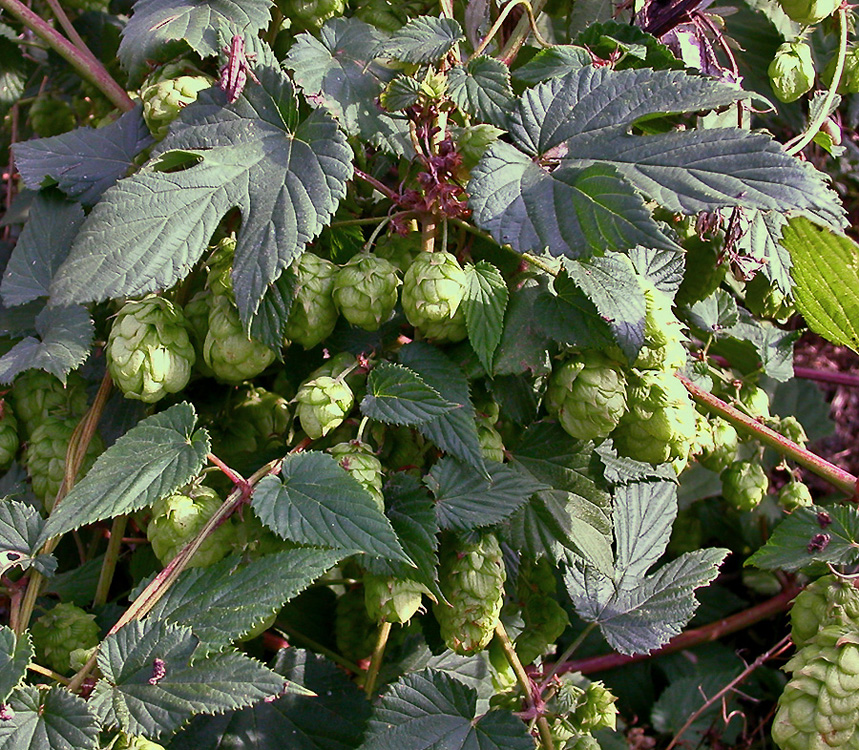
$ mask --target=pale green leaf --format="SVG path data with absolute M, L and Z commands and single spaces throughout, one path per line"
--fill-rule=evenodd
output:
M 17 636 L 12 629 L 5 625 L 0 625 L 0 704 L 5 703 L 11 693 L 23 680 L 27 672 L 28 665 L 34 656 L 34 651 L 29 634 L 26 630 L 21 636 Z
M 617 488 L 614 497 L 615 563 L 617 570 L 615 581 L 619 588 L 635 587 L 665 550 L 677 512 L 677 487 L 673 482 L 633 483 Z
M 372 419 L 390 424 L 401 425 L 415 425 L 424 423 L 458 408 L 458 405 L 443 398 L 436 389 L 426 383 L 418 374 L 406 367 L 386 362 L 382 362 L 370 372 L 367 382 L 367 393 L 361 403 L 361 412 Z
M 462 304 L 465 312 L 469 341 L 487 372 L 492 372 L 494 356 L 503 333 L 504 319 L 509 293 L 505 280 L 498 269 L 488 261 L 479 261 L 475 264 L 467 265 L 465 269 L 468 281 L 468 287 Z
M 36 686 L 24 685 L 15 689 L 6 705 L 13 715 L 10 720 L 0 721 L 0 750 L 97 750 L 99 728 L 87 702 L 61 687 L 40 690 Z
M 725 290 L 717 289 L 715 293 L 702 300 L 698 301 L 689 308 L 686 316 L 690 324 L 704 333 L 715 335 L 726 329 L 731 328 L 739 322 L 739 313 L 735 298 Z
M 464 35 L 458 22 L 451 18 L 427 16 L 420 16 L 409 20 L 407 24 L 392 34 L 390 38 L 380 43 L 375 51 L 375 57 L 388 57 L 408 63 L 431 63 L 440 59 L 460 41 L 464 39 Z

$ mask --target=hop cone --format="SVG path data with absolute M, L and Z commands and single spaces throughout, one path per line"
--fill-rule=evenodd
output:
M 400 282 L 396 267 L 385 259 L 366 253 L 358 253 L 336 274 L 332 295 L 334 302 L 340 312 L 349 323 L 368 331 L 375 331 L 390 318 L 396 304 Z
M 719 473 L 732 464 L 736 458 L 739 441 L 739 436 L 734 427 L 722 418 L 715 418 L 709 424 L 713 440 L 712 447 L 705 448 L 699 458 L 699 462 L 707 469 Z
M 375 645 L 377 634 L 377 626 L 375 621 L 369 617 L 366 610 L 364 593 L 359 586 L 348 590 L 338 598 L 335 609 L 335 615 L 334 628 L 337 647 L 342 655 L 354 662 L 359 662 L 372 654 Z
M 837 88 L 837 93 L 842 95 L 859 93 L 859 48 L 854 44 L 848 44 L 847 53 L 842 76 Z M 827 87 L 831 86 L 833 80 L 837 62 L 837 55 L 833 55 L 821 74 L 821 80 Z
M 671 299 L 657 288 L 648 280 L 643 280 L 642 283 L 646 304 L 645 326 L 644 335 L 645 342 L 633 366 L 640 369 L 654 369 L 675 371 L 685 366 L 686 360 L 686 353 L 683 343 L 682 325 L 674 315 L 671 308 Z
M 555 369 L 550 379 L 545 399 L 547 411 L 557 416 L 564 430 L 573 437 L 588 440 L 606 437 L 614 430 L 627 408 L 627 384 L 624 372 L 618 364 L 601 353 L 594 351 L 585 351 L 575 359 L 563 363 Z
M 55 376 L 42 370 L 31 369 L 22 373 L 15 379 L 11 392 L 11 396 L 15 413 L 26 438 L 47 416 L 80 417 L 86 412 L 88 400 L 85 389 L 85 382 L 81 376 L 73 372 L 69 374 L 66 387 Z
M 779 3 L 787 15 L 793 20 L 803 25 L 808 25 L 817 23 L 832 14 L 839 7 L 840 3 L 838 0 L 779 0 Z
M 297 416 L 305 433 L 312 439 L 317 439 L 327 434 L 341 424 L 351 410 L 354 404 L 353 392 L 343 380 L 325 376 L 320 376 L 302 383 L 295 398 L 298 403 Z
M 394 578 L 390 576 L 376 575 L 366 573 L 363 578 L 365 604 L 368 616 L 376 622 L 407 623 L 421 607 L 423 593 L 429 593 L 425 586 L 412 580 Z
M 520 566 L 516 589 L 518 599 L 522 604 L 523 631 L 516 637 L 515 646 L 518 655 L 523 664 L 529 664 L 541 655 L 547 652 L 564 631 L 569 623 L 568 615 L 555 596 L 557 585 L 552 567 L 547 558 L 543 558 L 530 564 L 524 561 Z
M 745 408 L 752 417 L 757 418 L 765 419 L 770 417 L 769 400 L 769 396 L 766 391 L 757 386 L 749 384 L 744 384 L 740 390 L 739 395 L 739 401 Z
M 211 307 L 209 317 L 209 327 L 203 347 L 204 360 L 218 378 L 228 383 L 238 383 L 254 377 L 262 372 L 276 357 L 276 353 L 260 342 L 248 337 L 242 326 L 237 309 L 226 296 L 216 296 L 211 299 Z
M 470 655 L 481 651 L 491 640 L 498 622 L 502 604 L 504 583 L 506 576 L 500 545 L 494 534 L 486 533 L 476 541 L 449 540 L 441 549 L 438 572 L 440 587 L 448 603 L 441 602 L 434 605 L 433 610 L 440 627 L 442 637 L 446 645 L 458 654 Z
M 162 81 L 144 88 L 141 93 L 141 100 L 143 104 L 143 117 L 151 133 L 156 140 L 162 140 L 167 133 L 170 124 L 177 118 L 184 107 L 196 100 L 199 93 L 212 85 L 213 80 L 207 76 L 181 76 L 177 78 Z
M 856 644 L 859 635 L 854 626 L 846 629 L 839 626 L 831 626 L 823 629 L 804 645 L 785 666 L 785 670 L 794 673 L 780 697 L 772 729 L 773 740 L 783 750 L 828 750 L 841 747 L 852 748 L 856 746 L 854 736 L 859 720 L 859 648 Z
M 772 89 L 778 99 L 783 102 L 792 102 L 798 99 L 813 87 L 815 76 L 815 68 L 809 45 L 804 42 L 788 42 L 781 45 L 776 51 L 774 58 L 770 64 L 767 71 Z
M 74 129 L 77 125 L 74 111 L 68 102 L 61 98 L 50 94 L 40 94 L 30 107 L 29 116 L 31 126 L 36 134 L 41 137 L 49 137 L 58 135 Z
M 291 417 L 288 400 L 277 394 L 258 387 L 244 389 L 239 399 L 230 409 L 229 418 L 230 422 L 240 422 L 249 425 L 251 429 L 252 441 L 250 445 L 245 444 L 240 447 L 245 451 L 260 451 L 269 449 L 283 443 L 284 437 L 289 427 Z
M 95 614 L 89 614 L 71 603 L 59 603 L 54 608 L 34 621 L 30 630 L 38 662 L 48 666 L 62 675 L 70 670 L 70 653 L 78 648 L 89 649 L 100 643 L 100 627 L 95 623 Z
M 374 249 L 374 255 L 389 261 L 403 274 L 407 271 L 421 251 L 421 236 L 419 232 L 413 232 L 404 236 L 393 234 L 385 236 L 379 240 Z
M 212 255 L 207 264 L 208 269 L 207 280 L 207 285 L 213 294 L 226 296 L 233 300 L 232 268 L 234 259 L 236 244 L 236 237 L 232 235 L 222 239 L 215 247 Z
M 822 628 L 834 625 L 859 625 L 859 591 L 850 582 L 835 575 L 826 575 L 811 583 L 795 598 L 791 610 L 791 637 L 797 648 L 804 647 Z
M 203 354 L 205 340 L 208 333 L 212 294 L 211 290 L 206 289 L 195 294 L 183 307 L 183 312 L 188 323 L 190 339 L 195 350 L 195 367 L 199 374 L 205 377 L 211 377 L 215 374 L 205 362 Z
M 766 495 L 769 483 L 766 473 L 759 463 L 747 461 L 735 461 L 721 473 L 720 477 L 722 484 L 722 494 L 726 501 L 741 511 L 750 511 L 757 507 Z
M 314 347 L 330 336 L 334 329 L 339 314 L 332 295 L 338 270 L 336 265 L 310 252 L 304 252 L 292 265 L 297 285 L 294 299 L 285 329 L 285 337 L 307 349 Z
M 188 324 L 182 312 L 164 297 L 151 296 L 142 300 L 129 302 L 124 305 L 115 319 L 108 338 L 106 352 L 109 371 L 114 381 L 127 397 L 153 403 L 167 395 L 184 389 L 190 379 L 191 369 L 196 357 L 190 338 Z
M 215 491 L 203 485 L 190 485 L 157 501 L 152 505 L 152 515 L 146 533 L 156 556 L 163 565 L 168 564 L 188 541 L 197 535 L 222 503 Z M 188 563 L 188 567 L 209 567 L 231 552 L 235 535 L 232 523 L 228 521 L 220 526 L 208 536 Z
M 318 31 L 328 19 L 343 15 L 345 8 L 345 0 L 282 0 L 281 7 L 285 17 L 291 20 L 291 29 L 296 33 L 303 31 Z
M 51 509 L 64 477 L 67 452 L 71 436 L 78 422 L 77 417 L 65 418 L 49 415 L 32 433 L 28 442 L 25 457 L 26 467 L 31 479 L 33 492 L 44 504 L 47 511 Z M 96 458 L 104 449 L 102 439 L 95 433 L 86 451 L 79 475 L 83 475 L 90 469 Z
M 18 423 L 14 413 L 9 402 L 0 398 L 0 469 L 5 469 L 11 464 L 15 457 L 19 446 Z
M 478 420 L 477 425 L 478 440 L 484 458 L 498 462 L 503 462 L 505 457 L 505 448 L 502 436 L 492 425 L 488 424 L 484 421 Z
M 334 445 L 329 449 L 329 453 L 336 458 L 342 468 L 349 472 L 369 492 L 380 511 L 384 512 L 385 505 L 382 489 L 382 465 L 368 444 L 355 440 Z
M 686 457 L 696 433 L 696 412 L 686 390 L 678 379 L 669 372 L 657 370 L 648 370 L 641 373 L 636 384 L 628 390 L 628 411 L 620 420 L 617 427 L 610 435 L 619 454 L 647 463 L 658 464 Z
M 452 254 L 445 252 L 421 252 L 405 274 L 402 293 L 402 305 L 409 323 L 424 332 L 428 325 L 446 323 L 454 320 L 466 292 L 467 282 L 465 272 Z
M 807 485 L 799 481 L 788 481 L 779 491 L 777 498 L 779 504 L 788 511 L 792 511 L 799 507 L 807 507 L 813 505 L 813 499 L 810 491 Z

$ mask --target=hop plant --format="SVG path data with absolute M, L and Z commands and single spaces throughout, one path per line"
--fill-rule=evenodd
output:
M 565 431 L 572 436 L 584 440 L 591 440 L 606 437 L 614 430 L 627 408 L 627 383 L 625 374 L 621 366 L 598 351 L 585 351 L 574 359 L 565 362 L 556 367 L 550 379 L 545 399 L 546 407 L 550 413 L 556 415 Z
M 152 507 L 152 516 L 146 531 L 154 553 L 163 566 L 168 564 L 191 539 L 196 536 L 222 504 L 221 499 L 213 489 L 199 484 L 192 484 L 155 502 Z M 230 520 L 215 529 L 203 542 L 188 563 L 188 567 L 209 567 L 231 552 L 235 536 L 234 529 Z
M 374 249 L 374 256 L 387 260 L 397 268 L 403 274 L 407 271 L 421 251 L 421 234 L 416 231 L 404 236 L 396 234 L 386 235 L 378 241 Z
M 458 336 L 460 325 L 457 316 L 467 288 L 466 273 L 452 254 L 445 252 L 421 252 L 405 274 L 401 299 L 404 311 L 409 323 L 429 337 L 452 341 L 457 340 L 448 336 L 445 331 L 445 324 L 452 328 L 451 333 Z M 455 320 L 457 325 L 451 325 Z
M 212 293 L 208 288 L 197 293 L 183 306 L 183 313 L 188 324 L 189 334 L 195 353 L 195 369 L 205 377 L 211 377 L 215 374 L 205 362 L 203 352 L 205 340 L 208 332 Z
M 50 416 L 45 418 L 39 426 L 34 429 L 28 441 L 25 457 L 26 468 L 31 479 L 33 493 L 44 503 L 46 510 L 50 511 L 65 475 L 66 457 L 71 436 L 78 422 L 76 417 L 66 418 L 55 416 Z M 104 449 L 102 440 L 96 432 L 87 447 L 79 474 L 83 475 L 90 469 L 96 458 Z
M 363 578 L 365 605 L 369 617 L 376 622 L 406 623 L 420 610 L 422 602 L 422 595 L 430 592 L 424 585 L 415 581 L 406 579 L 399 579 L 391 576 L 375 575 L 366 572 Z
M 357 663 L 370 656 L 373 651 L 377 636 L 377 624 L 367 613 L 364 593 L 360 587 L 349 589 L 337 599 L 335 610 L 334 628 L 337 647 L 341 654 L 352 661 Z
M 647 370 L 640 373 L 634 385 L 628 389 L 628 410 L 610 435 L 619 454 L 648 463 L 657 464 L 687 457 L 696 433 L 696 411 L 683 385 L 671 372 L 658 370 Z
M 778 0 L 781 7 L 791 19 L 803 25 L 809 25 L 818 23 L 832 14 L 840 5 L 839 0 Z
M 335 327 L 339 314 L 332 295 L 339 268 L 335 264 L 310 252 L 305 252 L 291 265 L 296 281 L 295 296 L 285 328 L 285 337 L 309 350 L 330 336 Z
M 329 453 L 337 460 L 341 467 L 347 471 L 369 492 L 380 511 L 384 512 L 385 506 L 382 488 L 382 465 L 368 444 L 356 440 L 348 442 L 339 443 L 329 448 Z
M 777 498 L 779 504 L 787 510 L 792 511 L 799 507 L 807 507 L 813 505 L 813 499 L 810 491 L 807 485 L 802 482 L 796 481 L 790 481 L 780 488 Z
M 243 424 L 251 428 L 243 433 L 249 440 L 241 445 L 242 451 L 253 452 L 266 450 L 283 444 L 291 419 L 289 404 L 284 397 L 260 387 L 248 387 L 241 392 L 237 401 L 232 405 L 228 415 L 228 422 L 232 424 Z
M 208 330 L 203 347 L 203 355 L 206 365 L 211 368 L 216 377 L 228 383 L 238 383 L 259 375 L 276 357 L 276 353 L 260 342 L 249 337 L 242 326 L 237 309 L 227 297 L 217 295 L 211 298 Z
M 75 128 L 77 124 L 74 111 L 68 102 L 61 98 L 52 94 L 40 94 L 30 107 L 29 114 L 30 124 L 34 132 L 41 137 L 49 137 L 59 135 Z
M 351 389 L 344 380 L 327 376 L 320 376 L 305 381 L 299 388 L 295 398 L 298 403 L 296 414 L 305 433 L 313 440 L 324 436 L 341 424 L 348 415 L 354 404 L 354 396 Z
M 18 422 L 9 402 L 4 399 L 0 399 L 0 469 L 5 469 L 12 463 L 19 447 Z
M 848 47 L 844 67 L 840 81 L 837 88 L 837 93 L 843 95 L 859 93 L 859 48 L 851 43 Z M 821 75 L 821 80 L 827 87 L 831 86 L 837 63 L 837 54 L 828 62 Z
M 798 99 L 812 88 L 815 76 L 815 69 L 809 45 L 804 42 L 789 42 L 781 45 L 777 50 L 773 59 L 768 68 L 768 74 L 771 86 L 777 98 L 783 102 L 792 102 Z
M 739 442 L 739 436 L 735 428 L 722 418 L 715 418 L 709 424 L 712 437 L 712 447 L 708 446 L 703 450 L 699 458 L 699 463 L 713 472 L 720 473 L 733 463 L 736 458 Z
M 529 664 L 552 647 L 569 624 L 568 615 L 556 598 L 556 582 L 552 566 L 546 557 L 529 564 L 524 560 L 520 566 L 516 586 L 517 598 L 522 605 L 523 629 L 515 641 L 515 647 L 518 655 L 523 664 Z
M 224 238 L 215 246 L 208 262 L 207 285 L 213 294 L 226 296 L 233 300 L 232 269 L 237 241 L 234 234 Z
M 114 381 L 127 397 L 153 404 L 168 394 L 178 392 L 187 385 L 196 356 L 189 334 L 188 324 L 181 310 L 163 297 L 149 296 L 141 300 L 126 303 L 117 315 L 110 332 L 106 348 L 108 368 Z
M 368 331 L 378 330 L 383 322 L 391 317 L 398 298 L 398 290 L 401 283 L 395 266 L 387 260 L 368 253 L 358 253 L 336 274 L 332 295 L 334 302 L 340 312 L 349 323 Z
M 212 85 L 214 79 L 203 75 L 184 76 L 161 81 L 145 87 L 141 92 L 141 99 L 143 106 L 143 117 L 153 137 L 157 140 L 162 140 L 167 133 L 170 124 L 177 118 L 184 107 L 196 100 L 200 92 Z
M 433 608 L 445 644 L 456 653 L 470 655 L 481 651 L 491 640 L 498 622 L 503 599 L 503 591 L 506 575 L 500 545 L 496 536 L 486 532 L 474 541 L 447 539 L 439 554 L 439 585 L 447 602 L 436 603 Z
M 65 386 L 56 376 L 42 370 L 31 369 L 22 373 L 15 379 L 11 392 L 11 397 L 15 414 L 20 424 L 24 437 L 29 436 L 35 428 L 49 416 L 81 417 L 86 410 L 88 401 L 83 378 L 75 372 L 70 373 Z
M 38 662 L 42 663 L 61 674 L 67 673 L 70 668 L 70 653 L 76 649 L 89 649 L 100 643 L 100 629 L 95 620 L 95 616 L 70 603 L 59 603 L 51 610 L 34 621 L 30 630 Z
M 722 485 L 722 494 L 726 501 L 741 511 L 750 511 L 757 507 L 766 495 L 769 483 L 766 473 L 761 465 L 756 462 L 739 460 L 734 462 L 720 474 Z
M 345 0 L 281 0 L 279 4 L 285 18 L 291 19 L 291 29 L 295 34 L 304 31 L 318 31 L 326 21 L 332 18 L 343 15 L 345 8 Z
M 791 622 L 791 636 L 796 648 L 802 648 L 823 628 L 835 625 L 859 625 L 859 593 L 850 580 L 831 574 L 822 577 L 807 585 L 797 596 L 792 605 L 790 614 Z
M 484 458 L 497 462 L 503 462 L 505 458 L 505 449 L 503 438 L 496 428 L 484 421 L 478 419 L 477 426 L 478 441 Z
M 671 299 L 664 293 L 659 290 L 648 279 L 641 279 L 646 305 L 645 325 L 644 336 L 645 342 L 636 359 L 634 366 L 639 369 L 654 369 L 675 371 L 682 368 L 686 362 L 686 351 L 683 345 L 682 325 L 674 315 L 671 308 Z

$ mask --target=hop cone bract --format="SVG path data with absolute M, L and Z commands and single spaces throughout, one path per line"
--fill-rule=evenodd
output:
M 363 578 L 365 603 L 368 616 L 376 622 L 407 623 L 421 607 L 422 595 L 429 592 L 424 585 L 409 579 L 398 579 L 391 576 L 375 575 L 366 572 Z
M 9 401 L 0 398 L 0 469 L 8 467 L 14 459 L 19 446 L 18 423 Z
M 822 577 L 811 583 L 797 596 L 793 603 L 790 614 L 791 620 L 791 636 L 794 643 L 798 648 L 802 647 L 816 635 L 819 630 L 830 625 L 847 624 L 859 625 L 859 592 L 850 581 L 831 574 Z
M 750 511 L 757 507 L 766 495 L 769 485 L 769 481 L 765 471 L 759 463 L 750 461 L 735 461 L 719 475 L 722 482 L 722 494 L 726 501 L 741 511 Z
M 465 295 L 467 284 L 465 272 L 452 254 L 445 252 L 421 252 L 405 274 L 402 293 L 402 305 L 409 323 L 423 332 L 428 325 L 450 322 L 455 318 Z
M 88 401 L 83 378 L 75 372 L 69 373 L 65 387 L 56 376 L 41 370 L 32 369 L 23 372 L 14 381 L 11 393 L 14 410 L 22 428 L 24 436 L 28 436 L 47 416 L 81 417 L 86 410 Z

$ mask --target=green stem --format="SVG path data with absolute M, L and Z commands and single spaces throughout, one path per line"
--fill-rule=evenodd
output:
M 560 272 L 559 268 L 536 256 L 526 253 L 522 253 L 522 256 L 525 261 L 537 268 L 552 276 L 557 277 Z
M 676 374 L 687 389 L 693 399 L 741 430 L 752 435 L 760 442 L 787 457 L 821 477 L 848 496 L 852 501 L 859 501 L 859 495 L 856 477 L 795 443 L 694 384 L 684 376 Z
M 344 668 L 348 671 L 354 674 L 359 674 L 363 671 L 358 665 L 342 656 L 338 653 L 302 633 L 287 625 L 277 624 L 274 630 L 281 631 L 290 641 L 299 641 L 313 651 L 321 654 Z
M 568 661 L 585 640 L 596 627 L 596 623 L 589 623 L 562 654 L 545 676 L 538 687 L 539 694 L 542 694 L 548 684 L 557 673 L 561 665 Z
M 516 56 L 526 40 L 529 31 L 536 31 L 536 20 L 547 0 L 533 0 L 529 8 L 529 12 L 527 17 L 520 20 L 513 32 L 500 52 L 499 59 L 506 64 L 510 64 Z M 548 44 L 537 34 L 535 34 L 539 41 L 544 47 Z
M 841 80 L 845 65 L 848 40 L 848 20 L 847 15 L 849 11 L 845 5 L 837 10 L 839 22 L 840 36 L 838 54 L 836 66 L 830 86 L 827 92 L 823 103 L 813 120 L 808 125 L 805 132 L 785 144 L 785 151 L 790 155 L 796 155 L 811 142 L 827 118 L 834 103 Z
M 555 46 L 544 39 L 537 30 L 535 13 L 529 0 L 515 0 L 505 5 L 504 9 L 493 24 L 486 36 L 480 43 L 470 57 L 469 61 L 482 54 L 499 30 L 506 19 L 514 8 L 520 5 L 524 7 L 526 12 L 526 18 L 520 20 L 519 25 L 529 26 L 539 44 L 544 47 L 550 47 Z M 535 5 L 542 7 L 543 2 L 535 2 Z M 502 51 L 501 60 L 507 59 Z M 524 34 L 519 45 L 524 42 Z M 514 36 L 520 27 L 517 26 Z
M 93 606 L 98 607 L 107 603 L 109 592 L 113 579 L 128 519 L 128 515 L 121 515 L 113 519 L 107 548 L 103 561 L 99 579 L 93 601 Z
M 69 679 L 54 671 L 33 662 L 31 662 L 27 665 L 27 669 L 38 674 L 45 676 L 61 684 L 65 685 L 69 685 Z
M 46 0 L 46 1 L 52 12 L 73 44 L 79 49 L 84 52 L 88 51 L 87 46 L 76 30 L 63 9 L 57 0 Z
M 371 658 L 370 664 L 368 669 L 364 688 L 366 697 L 371 700 L 374 693 L 386 646 L 392 627 L 391 623 L 387 622 L 382 622 L 380 626 L 376 643 Z

